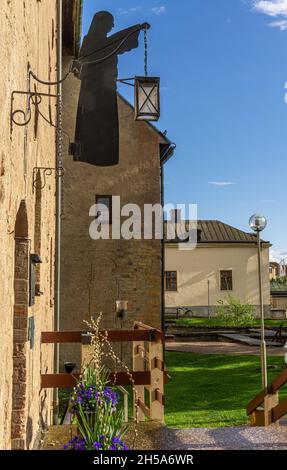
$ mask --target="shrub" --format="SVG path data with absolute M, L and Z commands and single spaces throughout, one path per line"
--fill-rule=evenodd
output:
M 241 303 L 240 300 L 230 295 L 229 295 L 223 300 L 218 301 L 219 306 L 217 309 L 217 316 L 227 325 L 236 327 L 245 326 L 253 326 L 255 323 L 255 313 L 254 306 L 247 302 L 245 303 Z

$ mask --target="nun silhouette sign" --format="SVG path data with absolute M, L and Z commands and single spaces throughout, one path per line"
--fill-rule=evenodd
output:
M 150 27 L 149 23 L 139 24 L 108 36 L 114 25 L 114 17 L 108 12 L 102 11 L 94 15 L 88 34 L 84 37 L 79 58 L 80 70 L 78 77 L 81 81 L 76 124 L 75 141 L 73 148 L 74 159 L 94 165 L 101 166 L 109 166 L 119 164 L 119 129 L 117 99 L 118 56 L 138 47 L 139 32 Z

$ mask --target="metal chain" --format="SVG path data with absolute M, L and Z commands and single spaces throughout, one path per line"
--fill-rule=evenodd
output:
M 144 31 L 144 69 L 145 75 L 147 78 L 148 74 L 148 45 L 147 32 L 147 28 L 145 28 Z
M 63 107 L 62 96 L 61 92 L 58 96 L 58 135 L 57 142 L 58 148 L 57 169 L 57 173 L 58 177 L 62 179 L 61 188 L 61 204 L 60 217 L 63 218 L 64 216 L 64 184 L 63 157 L 63 134 L 62 127 L 63 121 L 62 123 Z

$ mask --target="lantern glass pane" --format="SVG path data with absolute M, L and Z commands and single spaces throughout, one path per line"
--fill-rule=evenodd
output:
M 159 79 L 141 78 L 136 81 L 136 101 L 135 105 L 136 111 L 136 119 L 139 120 L 155 121 L 159 119 L 160 114 L 159 109 Z

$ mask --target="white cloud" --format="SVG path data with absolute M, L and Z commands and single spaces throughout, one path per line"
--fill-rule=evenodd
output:
M 124 15 L 128 15 L 128 14 L 137 12 L 141 10 L 142 10 L 142 6 L 135 6 L 137 7 L 132 7 L 128 9 L 118 8 L 118 10 L 117 10 L 119 14 Z
M 213 182 L 209 182 L 209 184 L 219 187 L 223 187 L 237 184 L 233 182 L 217 181 L 211 181 Z
M 277 20 L 279 21 L 275 21 L 268 24 L 268 26 L 275 28 L 279 28 L 282 32 L 283 31 L 287 29 L 287 20 Z
M 151 9 L 153 13 L 156 13 L 154 14 L 159 15 L 165 12 L 166 11 L 166 7 L 164 6 L 156 6 Z
M 278 17 L 280 16 L 287 17 L 287 0 L 254 0 L 254 7 L 257 11 L 273 17 Z
M 287 0 L 253 0 L 253 6 L 256 11 L 267 15 L 274 18 L 278 19 L 268 24 L 269 27 L 281 29 L 279 30 L 284 31 L 287 29 Z
M 274 261 L 279 263 L 282 259 L 286 259 L 286 263 L 287 261 L 287 253 L 285 252 L 283 252 L 273 248 L 271 248 L 270 251 L 270 261 Z
M 264 203 L 274 203 L 278 202 L 274 199 L 265 199 L 261 201 Z

